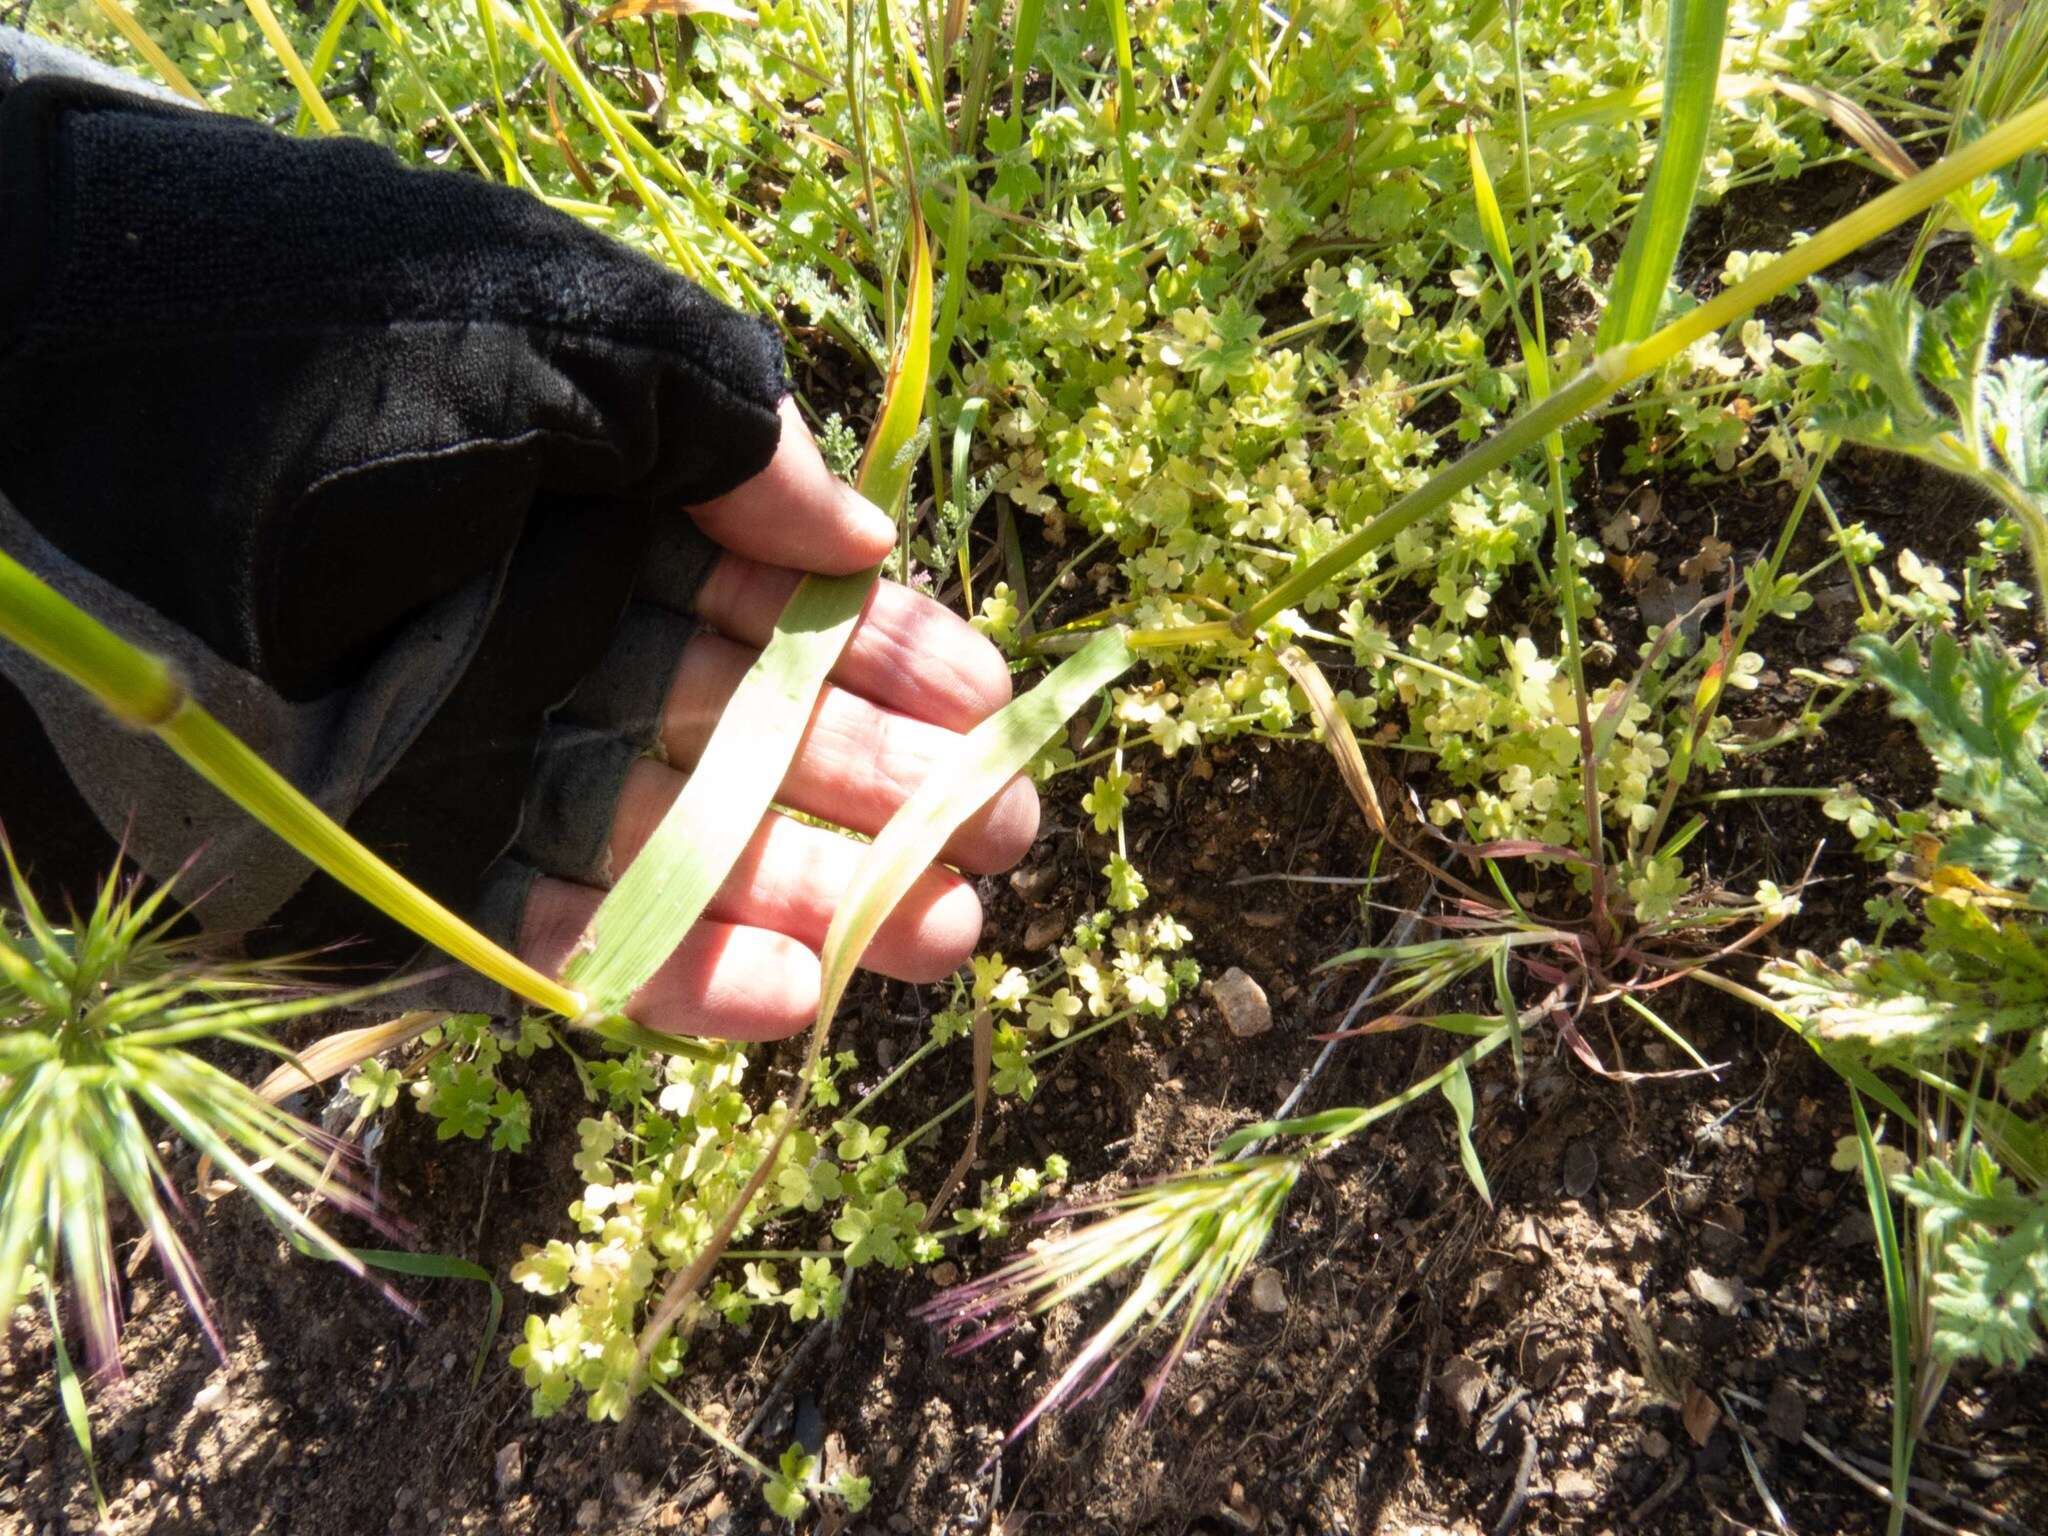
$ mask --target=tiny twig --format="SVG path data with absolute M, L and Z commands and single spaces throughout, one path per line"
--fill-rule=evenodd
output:
M 1532 1477 L 1537 1463 L 1536 1436 L 1535 1429 L 1531 1426 L 1524 1429 L 1522 1449 L 1510 1493 L 1499 1517 L 1492 1528 L 1491 1536 L 1504 1536 L 1516 1526 L 1530 1495 Z
M 1722 1404 L 1731 1424 L 1737 1430 L 1737 1443 L 1752 1483 L 1766 1511 L 1782 1536 L 1794 1536 L 1783 1510 L 1765 1481 L 1762 1470 L 1751 1444 L 1753 1432 L 1741 1421 L 1725 1389 L 1722 1393 Z

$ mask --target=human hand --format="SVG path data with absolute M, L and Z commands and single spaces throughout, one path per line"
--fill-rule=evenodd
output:
M 696 594 L 699 632 L 689 641 L 668 692 L 658 734 L 669 765 L 645 758 L 629 770 L 611 820 L 610 867 L 622 872 L 666 813 L 804 571 L 838 576 L 874 566 L 893 547 L 895 532 L 885 514 L 830 475 L 792 400 L 783 402 L 780 445 L 766 470 L 726 495 L 689 510 L 699 529 L 724 550 Z M 776 802 L 869 835 L 878 831 L 955 740 L 1011 697 L 1008 670 L 996 649 L 940 604 L 891 581 L 879 583 L 823 693 Z M 785 1036 L 810 1023 L 820 998 L 819 946 L 865 846 L 837 833 L 771 810 L 708 910 L 628 1010 L 656 1030 L 755 1039 Z M 937 866 L 926 873 L 883 925 L 864 959 L 868 968 L 910 982 L 935 982 L 966 962 L 980 932 L 981 908 L 971 884 Z M 1019 777 L 959 829 L 947 847 L 946 859 L 975 874 L 995 873 L 1016 863 L 1035 837 L 1040 811 L 1033 786 Z M 600 889 L 543 876 L 528 895 L 520 938 L 521 955 L 552 974 L 567 962 L 602 898 Z

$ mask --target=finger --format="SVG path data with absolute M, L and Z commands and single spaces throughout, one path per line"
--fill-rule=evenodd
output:
M 705 920 L 698 922 L 650 980 L 635 995 L 625 1011 L 650 1028 L 672 1034 L 699 1034 L 742 1040 L 780 1039 L 807 1027 L 814 1019 L 821 991 L 818 957 L 792 937 L 760 928 Z M 535 881 L 525 909 L 519 954 L 549 975 L 556 975 L 576 951 L 601 899 L 601 892 L 544 876 Z
M 1010 701 L 1010 672 L 998 650 L 968 623 L 932 599 L 894 582 L 880 581 L 831 676 L 837 683 L 883 706 L 955 731 L 965 731 Z M 759 649 L 767 644 L 777 618 L 802 577 L 797 572 L 728 554 L 715 564 L 697 592 L 696 614 L 728 637 Z
M 790 396 L 781 403 L 781 440 L 767 468 L 728 494 L 687 509 L 705 534 L 722 546 L 763 562 L 830 575 L 846 575 L 876 565 L 895 545 L 895 529 L 887 514 L 832 475 Z
M 834 912 L 851 883 L 865 846 L 831 831 L 771 812 L 705 911 L 708 918 L 783 933 L 816 950 L 822 946 Z M 931 983 L 950 975 L 970 959 L 981 929 L 981 905 L 968 882 L 940 869 L 928 869 L 885 921 L 861 960 L 865 967 L 906 982 Z M 629 771 L 617 806 L 611 838 L 612 868 L 624 869 L 655 829 L 685 782 L 683 774 L 644 760 Z
M 796 756 L 776 795 L 781 803 L 863 833 L 875 834 L 960 739 L 956 733 L 874 704 L 845 689 L 828 685 L 822 692 Z M 660 739 L 671 763 L 694 765 L 756 652 L 720 636 L 703 634 L 688 644 L 664 709 Z M 1022 777 L 1014 779 L 957 829 L 945 848 L 945 860 L 978 873 L 995 873 L 1017 862 L 1036 835 L 1040 811 L 1035 789 Z

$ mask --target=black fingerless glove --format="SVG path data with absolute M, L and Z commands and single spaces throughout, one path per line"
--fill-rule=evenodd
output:
M 363 141 L 293 139 L 237 119 L 171 107 L 79 80 L 39 78 L 0 96 L 0 545 L 130 636 L 179 660 L 199 697 L 426 890 L 461 906 L 514 838 L 542 730 L 613 640 L 659 514 L 724 493 L 765 467 L 776 446 L 784 370 L 773 330 L 520 192 L 457 173 L 413 170 Z M 0 821 L 46 882 L 76 895 L 104 870 L 121 836 L 152 875 L 167 875 L 198 846 L 220 885 L 202 915 L 292 946 L 381 931 L 375 915 L 272 842 L 236 827 L 219 798 L 150 739 L 122 735 L 19 653 L 0 655 Z M 669 564 L 706 558 L 671 527 L 662 535 Z M 690 573 L 670 570 L 663 589 L 674 603 Z

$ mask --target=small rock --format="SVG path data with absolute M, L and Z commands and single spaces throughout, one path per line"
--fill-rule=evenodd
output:
M 1205 1414 L 1209 1406 L 1209 1399 L 1205 1393 L 1198 1390 L 1189 1395 L 1183 1405 L 1188 1417 L 1199 1418 Z
M 1597 1487 L 1591 1475 L 1583 1470 L 1567 1469 L 1558 1473 L 1553 1479 L 1552 1492 L 1558 1499 L 1569 1502 L 1581 1502 L 1593 1499 L 1597 1494 Z
M 1780 1439 L 1789 1442 L 1799 1442 L 1805 1430 L 1808 1407 L 1806 1398 L 1792 1382 L 1780 1378 L 1774 1387 L 1767 1404 L 1767 1422 L 1772 1432 Z
M 933 1284 L 942 1287 L 949 1287 L 957 1282 L 959 1274 L 958 1266 L 950 1261 L 943 1261 L 933 1266 L 930 1272 L 930 1278 Z
M 1542 1232 L 1532 1215 L 1525 1215 L 1510 1238 L 1508 1246 L 1524 1263 L 1534 1263 L 1545 1253 L 1546 1247 Z
M 1232 967 L 1205 987 L 1220 1011 L 1230 1032 L 1238 1038 L 1251 1038 L 1267 1032 L 1272 1026 L 1271 1009 L 1263 987 L 1240 968 Z
M 1288 1305 L 1283 1282 L 1277 1270 L 1266 1266 L 1255 1273 L 1250 1288 L 1250 1301 L 1253 1309 L 1263 1314 L 1274 1315 L 1284 1312 Z
M 1048 950 L 1064 936 L 1068 926 L 1065 914 L 1060 912 L 1052 912 L 1036 918 L 1026 928 L 1022 945 L 1026 951 L 1036 953 Z
M 1470 1425 L 1485 1397 L 1488 1384 L 1487 1372 L 1478 1363 L 1465 1356 L 1456 1356 L 1447 1362 L 1438 1379 L 1438 1387 L 1462 1423 Z
M 1857 1209 L 1846 1213 L 1830 1232 L 1831 1240 L 1839 1246 L 1854 1249 L 1867 1248 L 1875 1239 L 1875 1230 L 1867 1210 Z
M 615 1498 L 624 1505 L 631 1506 L 639 1503 L 643 1497 L 644 1489 L 643 1481 L 637 1473 L 627 1470 L 623 1470 L 614 1474 L 612 1481 L 612 1490 Z
M 514 1440 L 505 1444 L 496 1455 L 494 1466 L 494 1482 L 498 1497 L 501 1501 L 509 1499 L 522 1483 L 524 1475 L 524 1451 L 521 1441 Z
M 191 1402 L 191 1411 L 201 1414 L 211 1413 L 219 1407 L 225 1399 L 228 1386 L 223 1378 L 215 1378 L 207 1383 L 196 1393 Z
M 1696 1266 L 1688 1272 L 1687 1284 L 1693 1295 L 1725 1316 L 1736 1316 L 1747 1298 L 1747 1288 L 1740 1279 L 1717 1277 Z
M 602 1506 L 600 1500 L 594 1497 L 584 1499 L 577 1507 L 574 1518 L 574 1527 L 580 1531 L 595 1531 L 602 1521 Z
M 1035 898 L 1049 888 L 1057 878 L 1058 868 L 1056 863 L 1050 860 L 1041 864 L 1016 870 L 1009 876 L 1009 883 L 1016 894 L 1027 899 Z
M 1661 1461 L 1670 1453 L 1671 1443 L 1668 1437 L 1654 1429 L 1644 1429 L 1640 1443 L 1641 1453 L 1647 1458 L 1654 1461 Z
M 1583 1139 L 1569 1144 L 1562 1159 L 1561 1182 L 1566 1194 L 1574 1198 L 1583 1198 L 1592 1190 L 1598 1178 L 1599 1164 L 1597 1149 L 1591 1139 Z

